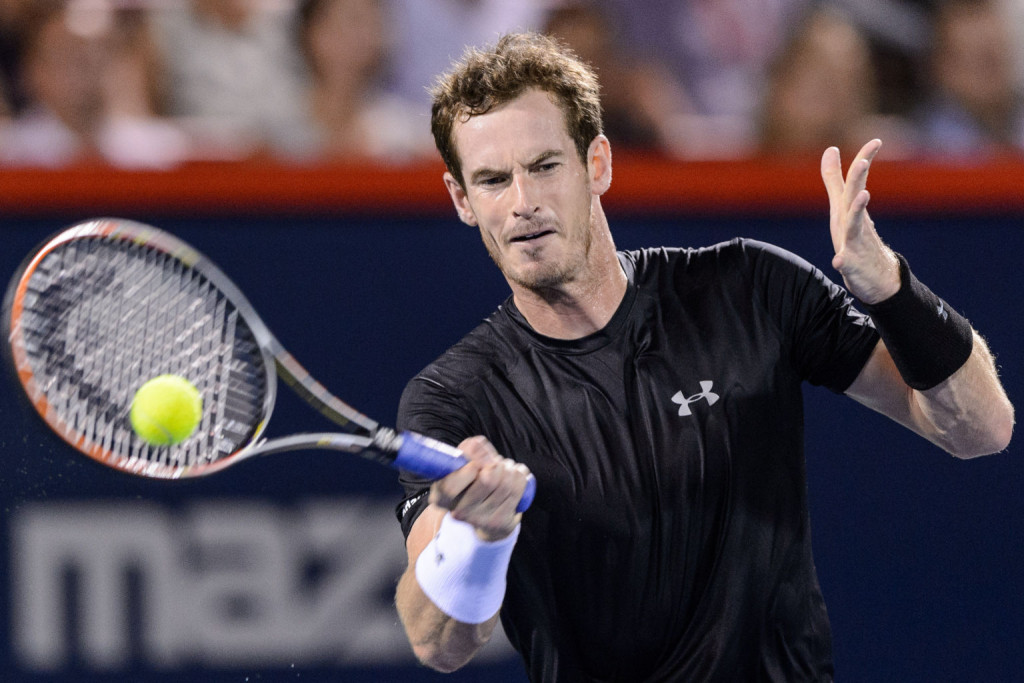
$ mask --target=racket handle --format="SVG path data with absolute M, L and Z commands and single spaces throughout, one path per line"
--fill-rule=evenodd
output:
M 431 479 L 439 479 L 459 469 L 469 462 L 458 449 L 424 435 L 406 431 L 401 433 L 401 443 L 394 461 L 394 466 Z M 530 507 L 536 492 L 536 479 L 530 474 L 522 497 L 515 511 L 523 512 Z

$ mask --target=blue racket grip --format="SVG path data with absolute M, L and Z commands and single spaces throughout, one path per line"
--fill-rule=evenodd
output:
M 406 431 L 401 433 L 401 442 L 394 462 L 394 466 L 431 479 L 439 479 L 463 467 L 468 461 L 458 449 L 424 435 Z M 529 508 L 533 501 L 536 491 L 536 479 L 530 474 L 522 497 L 515 511 L 524 512 Z

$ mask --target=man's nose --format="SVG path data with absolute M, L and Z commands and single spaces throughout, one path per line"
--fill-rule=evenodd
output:
M 532 180 L 525 174 L 515 174 L 512 180 L 512 187 L 514 202 L 512 209 L 515 216 L 521 218 L 528 219 L 540 209 L 536 202 L 536 189 Z

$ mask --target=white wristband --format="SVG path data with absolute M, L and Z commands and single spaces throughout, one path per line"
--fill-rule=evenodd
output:
M 493 542 L 481 541 L 472 525 L 453 519 L 450 514 L 446 514 L 435 537 L 423 550 L 416 562 L 415 575 L 423 592 L 441 611 L 461 622 L 475 624 L 485 622 L 498 612 L 504 599 L 507 571 L 511 555 L 520 531 L 520 525 L 506 538 Z

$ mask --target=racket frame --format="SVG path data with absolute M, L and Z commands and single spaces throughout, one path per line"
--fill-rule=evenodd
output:
M 262 454 L 310 448 L 356 452 L 373 446 L 373 436 L 380 425 L 332 394 L 303 368 L 268 329 L 240 289 L 212 262 L 191 246 L 171 234 L 141 223 L 124 219 L 102 218 L 76 224 L 45 240 L 19 268 L 9 286 L 4 307 L 4 327 L 8 336 L 8 348 L 15 373 L 35 411 L 68 444 L 105 465 L 136 475 L 170 479 L 201 476 L 224 469 L 242 459 Z M 45 391 L 39 386 L 26 346 L 26 340 L 20 324 L 31 277 L 46 257 L 72 242 L 84 239 L 95 239 L 131 242 L 166 254 L 202 276 L 230 302 L 253 334 L 263 360 L 265 388 L 262 404 L 262 416 L 248 441 L 235 451 L 214 461 L 194 465 L 168 466 L 138 458 L 126 458 L 103 447 L 67 424 L 50 405 Z M 329 438 L 328 434 L 295 435 L 269 441 L 262 438 L 276 402 L 278 374 L 297 394 L 324 416 L 346 431 L 362 434 L 357 439 Z M 384 454 L 366 453 L 369 458 L 389 460 Z
M 197 250 L 171 234 L 145 224 L 121 218 L 99 218 L 78 223 L 45 240 L 18 268 L 5 294 L 2 320 L 9 341 L 5 345 L 20 385 L 37 414 L 69 445 L 104 465 L 135 475 L 161 479 L 195 478 L 217 472 L 250 457 L 299 450 L 327 450 L 354 453 L 388 466 L 436 480 L 464 466 L 468 461 L 457 448 L 413 432 L 400 432 L 383 426 L 335 396 L 309 374 L 270 332 L 244 294 L 219 267 Z M 126 458 L 102 447 L 66 423 L 50 405 L 44 390 L 37 384 L 21 323 L 30 278 L 46 257 L 68 243 L 83 239 L 123 240 L 160 251 L 203 277 L 229 301 L 252 333 L 263 361 L 265 385 L 261 417 L 245 444 L 228 454 L 208 462 L 171 466 L 137 457 Z M 278 375 L 305 401 L 346 433 L 303 433 L 271 439 L 262 439 L 276 400 Z M 531 474 L 517 510 L 525 511 L 534 499 L 536 483 Z

